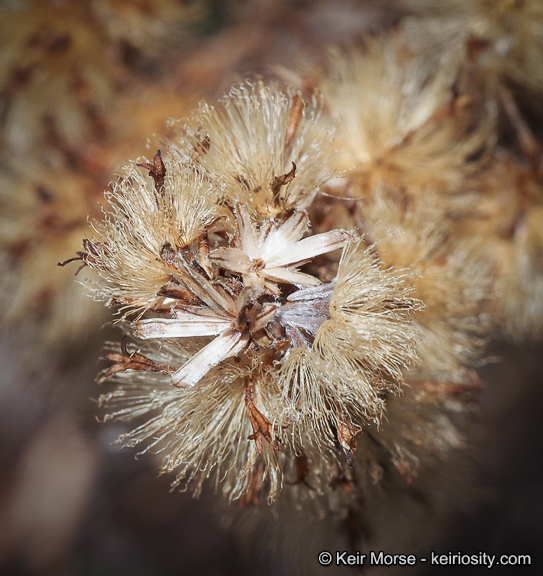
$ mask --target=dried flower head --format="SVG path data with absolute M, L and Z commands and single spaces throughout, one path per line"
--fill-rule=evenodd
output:
M 507 335 L 519 340 L 540 337 L 543 332 L 543 240 L 541 232 L 543 221 L 543 193 L 541 180 L 532 168 L 509 153 L 498 150 L 490 167 L 467 182 L 465 187 L 475 191 L 479 197 L 476 208 L 454 223 L 454 234 L 491 270 L 495 286 L 491 308 L 494 320 Z
M 470 85 L 462 60 L 454 53 L 431 59 L 411 56 L 399 35 L 369 39 L 364 49 L 336 50 L 331 53 L 329 74 L 319 83 L 332 120 L 338 127 L 339 148 L 344 152 L 335 157 L 339 168 L 349 171 L 349 176 L 358 182 L 354 195 L 371 189 L 380 181 L 401 189 L 436 187 L 443 189 L 457 189 L 464 175 L 479 166 L 490 137 L 493 118 L 491 106 L 485 111 Z
M 378 424 L 383 414 L 386 394 L 399 391 L 406 367 L 416 362 L 415 341 L 416 330 L 410 321 L 411 313 L 422 308 L 421 302 L 413 298 L 408 274 L 384 268 L 374 248 L 365 248 L 362 241 L 347 247 L 344 251 L 334 283 L 328 290 L 329 303 L 319 308 L 311 300 L 317 289 L 302 290 L 290 297 L 281 314 L 284 318 L 305 318 L 308 332 L 312 322 L 319 324 L 312 346 L 297 347 L 288 354 L 279 373 L 279 382 L 284 404 L 284 412 L 293 423 L 291 434 L 296 448 L 303 449 L 305 438 L 313 436 L 312 441 L 319 446 L 333 446 L 337 439 L 349 458 L 354 458 L 356 451 L 355 437 L 362 431 L 361 424 L 371 421 Z M 315 317 L 317 310 L 321 310 L 321 317 Z
M 319 100 L 315 95 L 310 102 L 305 102 L 300 94 L 292 90 L 284 92 L 260 82 L 254 83 L 247 82 L 232 88 L 216 108 L 204 102 L 181 128 L 177 148 L 183 161 L 191 164 L 214 180 L 223 182 L 226 188 L 225 196 L 231 203 L 234 199 L 257 213 L 260 217 L 267 218 L 277 215 L 279 210 L 302 210 L 308 207 L 319 188 L 329 175 L 325 165 L 330 152 L 330 136 L 318 122 L 320 115 Z
M 415 329 L 409 322 L 410 310 L 421 305 L 411 297 L 403 275 L 381 268 L 376 255 L 357 243 L 346 248 L 335 283 L 297 290 L 287 298 L 275 296 L 275 317 L 272 321 L 260 320 L 269 333 L 265 338 L 252 331 L 250 324 L 241 334 L 225 322 L 223 333 L 212 340 L 196 337 L 205 321 L 209 334 L 217 331 L 218 320 L 210 318 L 206 306 L 200 306 L 192 321 L 186 313 L 178 332 L 157 334 L 135 349 L 124 345 L 120 355 L 114 351 L 106 355 L 115 364 L 104 372 L 104 378 L 113 378 L 117 388 L 99 398 L 109 411 L 108 417 L 129 420 L 144 416 L 147 420 L 121 438 L 121 442 L 165 452 L 163 471 L 177 473 L 176 484 L 190 480 L 197 493 L 211 474 L 231 499 L 246 499 L 258 478 L 259 491 L 273 499 L 287 478 L 297 474 L 300 453 L 311 462 L 311 485 L 295 488 L 302 498 L 318 496 L 345 465 L 354 466 L 358 436 L 369 423 L 379 424 L 384 410 L 384 396 L 399 390 L 404 367 L 415 361 Z M 164 321 L 144 320 L 136 322 L 136 332 L 148 329 L 165 331 Z M 346 463 L 340 465 L 338 450 L 345 453 Z
M 145 54 L 152 54 L 159 53 L 165 47 L 190 36 L 190 29 L 199 24 L 206 15 L 205 3 L 201 0 L 194 2 L 183 0 L 96 0 L 91 3 L 90 8 L 93 14 L 105 29 L 109 37 L 115 41 L 137 49 Z
M 99 308 L 81 293 L 81 287 L 73 281 L 73 273 L 67 270 L 61 272 L 56 266 L 57 262 L 76 250 L 81 242 L 81 237 L 88 232 L 87 214 L 96 214 L 96 183 L 81 173 L 64 169 L 50 170 L 27 158 L 23 164 L 14 162 L 0 169 L 0 266 L 2 270 L 0 284 L 0 309 L 2 320 L 13 328 L 31 329 L 43 345 L 68 340 L 85 331 L 94 320 L 99 325 Z
M 416 313 L 413 320 L 416 327 L 420 361 L 409 373 L 409 378 L 437 382 L 462 382 L 469 380 L 470 372 L 481 359 L 490 326 L 486 308 L 492 296 L 492 276 L 489 264 L 475 250 L 455 237 L 451 217 L 440 196 L 429 191 L 407 200 L 403 195 L 380 189 L 359 205 L 355 213 L 360 226 L 369 229 L 377 243 L 380 256 L 387 265 L 413 270 L 412 282 L 415 288 L 415 296 L 425 302 L 424 310 Z
M 459 46 L 467 48 L 469 55 L 486 74 L 488 83 L 493 84 L 508 79 L 539 91 L 543 88 L 543 76 L 539 65 L 543 48 L 543 7 L 538 0 L 464 0 L 459 2 L 447 0 L 437 3 L 430 0 L 401 0 L 397 3 L 412 11 L 414 15 L 406 20 L 405 29 L 411 46 L 427 54 L 436 50 L 449 50 Z
M 100 30 L 87 17 L 83 6 L 78 3 L 51 2 L 46 5 L 33 1 L 15 6 L 2 8 L 0 20 L 0 105 L 3 113 L 0 124 L 3 143 L 14 152 L 24 153 L 33 151 L 38 144 L 53 144 L 59 147 L 81 145 L 84 140 L 101 134 L 104 128 L 104 109 L 111 101 L 120 72 L 100 34 Z
M 99 295 L 110 301 L 138 311 L 161 306 L 167 295 L 171 272 L 167 256 L 169 247 L 185 247 L 193 244 L 205 227 L 219 216 L 221 209 L 219 205 L 212 202 L 217 195 L 206 181 L 194 171 L 186 170 L 167 159 L 165 165 L 159 151 L 152 162 L 141 162 L 142 167 L 153 175 L 152 185 L 136 165 L 128 166 L 123 175 L 106 196 L 110 201 L 111 207 L 103 222 L 95 224 L 99 240 L 87 242 L 84 260 L 87 264 L 98 269 L 107 286 L 97 288 Z
M 233 154 L 250 159 L 244 150 L 256 137 L 258 163 L 236 167 L 244 171 L 241 180 L 232 174 L 233 160 L 220 175 L 216 164 L 204 160 L 213 157 L 214 143 L 224 159 L 226 138 L 212 132 L 203 154 L 185 156 L 190 148 L 168 147 L 151 159 L 128 167 L 110 195 L 111 212 L 95 225 L 96 237 L 86 241 L 79 258 L 105 280 L 94 292 L 111 305 L 121 305 L 123 329 L 136 341 L 137 349 L 123 343 L 120 351 L 106 354 L 113 364 L 102 376 L 121 385 L 99 399 L 111 408 L 110 416 L 128 419 L 145 415 L 149 419 L 123 438 L 131 443 L 149 442 L 152 448 L 165 451 L 164 470 L 177 472 L 177 482 L 194 480 L 197 491 L 211 473 L 231 498 L 248 498 L 256 485 L 272 499 L 282 486 L 284 476 L 296 468 L 300 450 L 308 453 L 320 485 L 327 487 L 344 451 L 347 466 L 354 465 L 356 437 L 367 423 L 381 421 L 385 395 L 400 390 L 404 369 L 415 361 L 415 330 L 410 323 L 410 313 L 421 306 L 412 296 L 406 273 L 383 269 L 375 253 L 365 248 L 355 234 L 337 228 L 310 235 L 309 215 L 299 207 L 313 197 L 321 177 L 320 166 L 308 157 L 312 149 L 321 160 L 322 147 L 310 141 L 298 99 L 260 85 L 245 85 L 229 94 L 226 109 L 241 112 L 224 120 L 224 134 L 246 134 L 246 140 L 230 140 Z M 275 188 L 288 149 L 288 160 L 303 167 L 302 185 L 295 186 L 298 171 L 289 176 L 291 181 Z M 243 179 L 253 183 L 262 182 L 262 200 L 243 183 Z M 278 105 L 279 132 L 271 117 L 272 102 Z M 329 253 L 344 249 L 339 263 Z

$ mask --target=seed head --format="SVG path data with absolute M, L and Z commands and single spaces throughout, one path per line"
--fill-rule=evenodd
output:
M 247 497 L 256 485 L 273 499 L 282 487 L 284 476 L 292 474 L 301 451 L 310 455 L 315 477 L 327 488 L 342 453 L 345 465 L 354 466 L 358 435 L 366 424 L 381 421 L 385 394 L 399 391 L 405 368 L 416 360 L 414 330 L 410 324 L 410 312 L 421 307 L 412 296 L 407 273 L 384 269 L 373 249 L 367 249 L 354 232 L 335 229 L 312 235 L 308 213 L 301 207 L 313 197 L 320 179 L 321 144 L 308 139 L 310 129 L 298 98 L 261 85 L 243 85 L 226 98 L 223 118 L 209 112 L 214 129 L 198 154 L 189 154 L 196 146 L 180 148 L 178 142 L 153 158 L 128 167 L 110 195 L 111 210 L 95 228 L 98 236 L 87 241 L 80 258 L 105 280 L 94 292 L 111 305 L 121 305 L 121 327 L 136 345 L 123 342 L 120 353 L 111 349 L 106 356 L 113 363 L 102 375 L 117 384 L 117 389 L 101 396 L 100 403 L 112 410 L 108 416 L 129 420 L 138 415 L 148 419 L 122 439 L 133 444 L 145 443 L 164 454 L 163 470 L 177 472 L 177 483 L 190 480 L 197 492 L 211 474 L 231 498 Z M 262 182 L 262 198 L 241 183 L 242 179 L 255 183 Z M 247 159 L 236 167 L 241 180 L 233 176 L 234 157 Z M 291 173 L 280 174 L 288 160 L 295 163 Z M 344 250 L 339 263 L 332 252 Z M 220 156 L 225 171 L 218 174 Z M 251 158 L 249 144 L 258 155 Z
M 226 187 L 226 200 L 241 203 L 261 217 L 268 218 L 277 215 L 281 210 L 306 209 L 329 173 L 325 168 L 327 158 L 330 154 L 330 136 L 318 122 L 320 116 L 319 99 L 316 95 L 311 101 L 305 102 L 299 93 L 293 91 L 281 92 L 275 86 L 247 82 L 234 87 L 215 107 L 203 102 L 189 121 L 180 127 L 180 135 L 176 146 L 183 161 L 206 173 L 214 181 L 222 181 Z

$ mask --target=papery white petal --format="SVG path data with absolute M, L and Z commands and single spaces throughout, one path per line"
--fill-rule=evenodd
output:
M 293 244 L 302 238 L 308 227 L 309 223 L 309 219 L 306 212 L 298 211 L 288 218 L 282 226 L 275 230 L 270 231 L 266 239 L 261 248 L 260 254 L 263 259 L 268 260 L 274 257 L 278 252 L 282 252 L 291 248 Z
M 247 210 L 240 204 L 236 204 L 236 210 L 237 222 L 239 231 L 242 249 L 250 259 L 254 259 L 259 258 L 258 239 L 255 227 Z
M 333 251 L 346 245 L 353 238 L 348 232 L 341 230 L 334 230 L 329 232 L 308 237 L 295 243 L 295 244 L 286 246 L 272 257 L 267 259 L 267 265 L 270 267 L 276 267 L 285 266 L 313 258 L 315 256 Z
M 279 282 L 292 284 L 297 286 L 304 287 L 317 286 L 321 284 L 320 280 L 313 276 L 298 271 L 291 268 L 278 267 L 276 268 L 266 268 L 260 271 L 260 274 L 265 277 Z
M 210 253 L 210 259 L 223 269 L 242 274 L 247 274 L 250 270 L 251 261 L 246 253 L 239 249 L 235 248 L 220 248 Z
M 231 329 L 218 336 L 197 353 L 179 369 L 172 376 L 172 383 L 176 386 L 180 387 L 187 386 L 193 386 L 201 380 L 208 372 L 222 361 L 239 353 L 247 346 L 250 336 L 247 332 L 241 332 L 235 329 Z
M 180 338 L 200 336 L 208 336 L 220 334 L 232 326 L 232 320 L 207 316 L 202 316 L 186 312 L 181 314 L 178 310 L 175 315 L 179 317 L 175 319 L 149 319 L 141 320 L 135 323 L 134 335 L 139 338 L 145 339 L 154 338 Z

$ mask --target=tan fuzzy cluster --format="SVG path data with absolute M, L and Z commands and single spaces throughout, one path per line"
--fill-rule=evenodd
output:
M 398 6 L 408 9 L 413 15 L 404 21 L 406 35 L 410 45 L 418 51 L 428 54 L 436 51 L 465 50 L 470 59 L 482 73 L 480 77 L 490 91 L 495 91 L 498 86 L 509 80 L 540 93 L 543 88 L 543 76 L 539 65 L 543 48 L 543 7 L 538 0 L 463 0 L 456 2 L 448 0 L 437 3 L 430 0 L 399 0 Z
M 281 92 L 259 82 L 242 84 L 233 88 L 215 107 L 203 102 L 195 113 L 180 128 L 180 136 L 176 146 L 183 161 L 203 170 L 213 179 L 225 183 L 225 199 L 229 202 L 239 201 L 258 214 L 259 218 L 275 216 L 279 210 L 304 209 L 309 206 L 319 187 L 330 175 L 326 162 L 331 153 L 330 146 L 331 138 L 326 129 L 319 123 L 320 109 L 317 95 L 307 102 L 295 91 Z
M 158 62 L 153 68 L 153 83 L 142 73 L 137 78 L 131 71 L 151 54 L 142 49 L 138 57 L 127 58 L 120 41 L 106 27 L 96 12 L 99 4 L 80 1 L 55 0 L 46 4 L 33 0 L 4 3 L 0 9 L 0 205 L 2 223 L 0 242 L 1 283 L 0 316 L 8 327 L 39 332 L 43 343 L 62 346 L 76 334 L 100 323 L 99 308 L 82 295 L 71 271 L 55 269 L 56 263 L 63 262 L 72 255 L 89 229 L 86 217 L 99 215 L 98 203 L 114 169 L 127 157 L 139 155 L 148 138 L 165 131 L 165 122 L 172 115 L 184 115 L 189 97 L 175 90 L 175 99 L 167 96 L 174 90 L 162 78 L 159 87 L 156 80 L 165 73 Z M 112 24 L 116 14 L 135 11 L 156 31 L 157 25 L 144 3 L 113 3 L 108 14 Z M 196 18 L 195 3 L 191 8 L 180 2 L 165 2 L 175 10 L 185 12 L 188 19 Z
M 324 94 L 325 104 L 338 135 L 340 153 L 333 159 L 338 169 L 346 171 L 346 177 L 354 177 L 357 181 L 357 189 L 348 191 L 351 196 L 369 191 L 380 182 L 409 191 L 436 186 L 446 190 L 454 190 L 465 175 L 479 166 L 491 141 L 491 130 L 495 116 L 491 103 L 485 105 L 475 91 L 466 63 L 454 52 L 430 58 L 417 56 L 410 53 L 402 36 L 398 34 L 368 40 L 364 47 L 331 51 L 327 74 L 318 85 Z
M 85 17 L 84 8 L 77 3 L 68 7 L 62 2 L 52 2 L 48 5 L 32 3 L 3 11 L 0 21 L 0 101 L 3 111 L 0 126 L 2 134 L 2 145 L 9 147 L 12 153 L 26 153 L 36 146 L 53 143 L 72 146 L 81 145 L 85 139 L 94 137 L 105 129 L 104 120 L 105 107 L 110 105 L 120 72 L 101 37 L 100 28 L 91 24 Z
M 230 499 L 248 499 L 255 486 L 273 500 L 287 477 L 295 473 L 301 453 L 311 459 L 313 476 L 320 484 L 319 493 L 329 485 L 339 466 L 354 466 L 358 436 L 368 422 L 380 423 L 388 394 L 400 392 L 405 369 L 416 361 L 415 339 L 417 331 L 410 318 L 413 312 L 422 308 L 406 271 L 386 269 L 373 248 L 367 248 L 355 233 L 336 228 L 312 235 L 306 207 L 317 192 L 323 169 L 310 159 L 320 159 L 329 142 L 308 137 L 318 133 L 318 112 L 295 92 L 282 93 L 274 86 L 246 83 L 234 88 L 223 101 L 227 114 L 202 106 L 211 129 L 202 130 L 198 154 L 191 155 L 197 147 L 194 140 L 178 140 L 146 161 L 127 167 L 109 197 L 111 207 L 102 221 L 95 224 L 96 237 L 86 240 L 79 258 L 104 279 L 93 291 L 111 306 L 120 306 L 125 333 L 137 343 L 137 349 L 123 341 L 120 353 L 111 351 L 106 356 L 115 363 L 102 374 L 104 379 L 112 378 L 120 388 L 99 398 L 111 417 L 131 418 L 146 415 L 148 420 L 124 437 L 131 444 L 147 443 L 164 454 L 163 470 L 177 472 L 177 483 L 188 480 L 197 492 L 212 473 Z M 194 121 L 192 116 L 182 131 L 184 139 Z M 289 161 L 294 167 L 291 174 L 280 174 Z M 343 249 L 340 261 L 328 255 Z M 227 164 L 226 144 L 233 148 Z

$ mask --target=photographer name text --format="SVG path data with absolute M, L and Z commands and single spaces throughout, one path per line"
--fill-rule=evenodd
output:
M 497 566 L 521 566 L 531 565 L 531 556 L 526 554 L 510 554 L 496 555 L 483 552 L 468 554 L 457 552 L 439 553 L 431 552 L 429 556 L 418 556 L 414 554 L 389 554 L 382 551 L 371 551 L 367 553 L 342 551 L 331 552 L 323 551 L 318 555 L 318 562 L 323 566 L 333 565 L 342 566 L 368 565 L 373 566 L 413 566 L 420 562 L 436 566 L 479 566 L 490 568 Z

